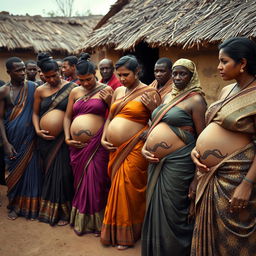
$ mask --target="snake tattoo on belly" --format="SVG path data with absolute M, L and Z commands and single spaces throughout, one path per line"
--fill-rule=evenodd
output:
M 157 143 L 152 147 L 147 147 L 147 149 L 151 152 L 156 152 L 156 151 L 159 147 L 161 148 L 168 149 L 172 147 L 172 145 L 169 146 L 166 142 L 162 141 L 163 142 Z
M 202 160 L 206 160 L 210 155 L 212 155 L 217 158 L 222 159 L 223 159 L 228 156 L 228 152 L 226 155 L 223 155 L 221 151 L 217 149 L 212 149 L 214 150 L 208 150 L 204 151 L 203 155 L 200 157 Z M 200 152 L 199 153 L 201 156 Z
M 83 134 L 84 133 L 88 136 L 90 137 L 93 136 L 93 135 L 90 130 L 79 130 L 78 132 L 74 132 L 75 137 L 76 136 L 79 136 Z

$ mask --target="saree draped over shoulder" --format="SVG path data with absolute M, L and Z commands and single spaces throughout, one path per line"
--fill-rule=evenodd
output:
M 161 159 L 158 164 L 149 164 L 148 173 L 147 202 L 147 210 L 145 216 L 142 232 L 142 256 L 162 256 L 166 255 L 181 256 L 185 256 L 190 254 L 190 250 L 193 228 L 193 223 L 188 223 L 188 210 L 190 202 L 188 195 L 189 186 L 195 174 L 195 167 L 191 159 L 190 154 L 195 145 L 195 141 L 193 120 L 190 114 L 177 106 L 173 106 L 162 117 L 161 122 L 165 122 L 182 141 L 184 142 L 185 146 L 173 152 Z M 166 105 L 161 105 L 152 113 L 152 119 L 160 111 Z
M 150 116 L 149 112 L 142 103 L 134 100 L 131 100 L 123 107 L 115 117 L 121 117 L 145 125 L 140 131 L 127 141 L 118 147 L 116 151 L 110 153 L 110 159 L 108 167 L 109 176 L 111 177 L 111 187 L 109 193 L 101 234 L 101 240 L 103 244 L 111 245 L 126 245 L 131 246 L 140 238 L 145 209 L 146 196 L 147 168 L 148 165 L 146 159 L 142 156 L 141 152 L 144 142 L 139 139 L 140 134 L 148 128 L 147 123 Z M 110 116 L 117 107 L 118 103 L 115 103 L 111 105 Z
M 161 97 L 162 101 L 162 103 L 164 99 L 167 94 L 171 92 L 173 84 L 173 83 L 172 79 L 169 79 L 164 86 L 159 89 L 158 91 Z M 158 84 L 157 80 L 154 80 L 149 86 L 153 87 L 153 88 L 157 89 Z
M 37 218 L 39 209 L 42 184 L 42 170 L 40 166 L 40 156 L 38 150 L 36 150 L 36 136 L 32 120 L 33 103 L 34 99 L 35 84 L 31 82 L 25 82 L 24 86 L 15 100 L 14 105 L 6 110 L 4 122 L 7 136 L 9 141 L 14 147 L 17 153 L 15 159 L 6 158 L 5 161 L 8 173 L 7 182 L 8 191 L 7 193 L 9 201 L 8 209 L 13 210 L 19 215 L 28 218 Z
M 249 170 L 255 156 L 255 143 L 248 143 L 248 145 L 234 152 L 223 160 L 217 165 L 211 168 L 210 172 L 203 174 L 199 174 L 199 177 L 196 200 L 196 220 L 193 238 L 191 256 L 224 256 L 233 255 L 256 256 L 256 189 L 254 185 L 247 208 L 231 213 L 229 200 L 230 200 L 235 190 Z M 229 130 L 251 134 L 254 138 L 256 133 L 254 120 L 256 113 L 256 106 L 255 102 L 256 96 L 256 87 L 251 87 L 240 92 L 229 100 L 224 101 L 220 100 L 210 106 L 207 112 L 206 117 L 208 123 L 215 122 L 224 128 Z
M 44 170 L 45 174 L 39 215 L 38 219 L 43 222 L 49 223 L 50 225 L 54 225 L 60 220 L 69 221 L 71 208 L 71 204 L 73 197 L 73 177 L 71 168 L 68 148 L 64 140 L 64 133 L 62 132 L 53 140 L 45 140 L 40 137 L 38 145 L 44 164 Z M 40 117 L 41 117 L 54 106 L 54 109 L 65 111 L 67 106 L 69 93 L 75 85 L 72 83 L 68 83 L 61 88 L 53 101 L 52 96 L 46 97 L 41 101 L 40 112 Z
M 109 189 L 110 185 L 110 181 L 107 173 L 108 159 L 108 153 L 101 144 L 101 137 L 103 132 L 104 124 L 99 130 L 90 140 L 87 146 L 81 149 L 70 147 L 70 154 L 71 162 L 74 178 L 75 195 L 72 204 L 71 218 L 70 223 L 74 228 L 75 232 L 79 235 L 90 232 L 100 233 Z M 101 116 L 105 118 L 107 109 L 107 105 L 100 99 L 93 98 L 86 101 L 82 99 L 77 101 L 74 105 L 73 110 L 73 119 L 79 115 L 88 114 L 93 114 Z

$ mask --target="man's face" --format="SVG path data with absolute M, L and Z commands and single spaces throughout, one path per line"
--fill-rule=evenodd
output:
M 62 71 L 65 77 L 69 77 L 74 75 L 73 74 L 75 73 L 75 67 L 74 65 L 70 65 L 68 61 L 64 61 L 62 67 Z
M 102 63 L 98 65 L 100 66 L 99 67 L 100 73 L 104 81 L 108 81 L 112 76 L 114 71 L 114 67 L 110 64 L 112 63 Z
M 165 63 L 157 64 L 156 62 L 154 69 L 154 74 L 156 81 L 157 79 L 158 84 L 163 85 L 165 85 L 167 81 L 171 78 L 171 69 L 170 71 Z
M 18 83 L 24 82 L 25 78 L 25 66 L 24 62 L 15 62 L 13 63 L 13 67 L 12 69 L 8 71 L 8 73 L 10 76 L 12 81 L 14 81 Z
M 35 78 L 37 74 L 38 71 L 37 66 L 37 65 L 32 63 L 28 63 L 26 69 L 27 80 L 35 81 L 36 80 Z

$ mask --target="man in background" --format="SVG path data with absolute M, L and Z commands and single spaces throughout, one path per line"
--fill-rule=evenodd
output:
M 26 70 L 25 69 L 26 75 L 26 80 L 33 81 L 31 82 L 36 82 L 36 76 L 38 72 L 38 68 L 36 62 L 33 60 L 29 60 L 25 62 L 25 66 Z
M 76 65 L 78 61 L 78 58 L 75 56 L 68 56 L 63 59 L 62 70 L 64 77 L 64 79 L 70 82 L 77 83 L 75 84 L 80 84 L 79 79 L 77 77 L 76 69 Z
M 122 86 L 122 85 L 115 75 L 114 72 L 114 66 L 112 60 L 108 59 L 104 59 L 100 61 L 99 66 L 100 73 L 102 77 L 102 80 L 99 82 L 109 85 L 114 91 L 117 87 Z

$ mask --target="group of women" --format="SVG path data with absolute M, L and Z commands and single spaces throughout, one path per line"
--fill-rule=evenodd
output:
M 172 90 L 162 100 L 156 89 L 143 84 L 139 79 L 139 64 L 134 56 L 123 56 L 116 64 L 116 72 L 123 86 L 114 91 L 108 86 L 96 81 L 94 64 L 88 60 L 88 54 L 82 54 L 77 65 L 77 75 L 82 85 L 78 86 L 60 79 L 57 63 L 47 54 L 39 53 L 38 64 L 47 82 L 36 89 L 34 97 L 33 125 L 39 138 L 38 147 L 43 160 L 44 179 L 38 220 L 53 224 L 64 225 L 69 222 L 77 234 L 93 233 L 100 237 L 102 244 L 116 246 L 120 251 L 133 246 L 138 239 L 142 238 L 142 256 L 189 255 L 195 256 L 240 255 L 256 255 L 256 227 L 255 204 L 256 192 L 255 188 L 256 176 L 255 143 L 256 91 L 256 43 L 246 38 L 232 38 L 219 45 L 219 63 L 218 68 L 223 80 L 236 80 L 235 84 L 224 87 L 217 102 L 212 104 L 206 112 L 207 107 L 195 64 L 187 59 L 179 59 L 172 67 Z M 145 94 L 154 99 L 158 106 L 153 110 L 151 105 L 143 99 Z

